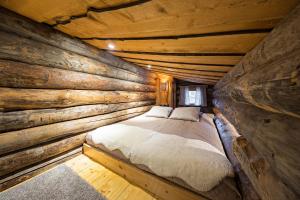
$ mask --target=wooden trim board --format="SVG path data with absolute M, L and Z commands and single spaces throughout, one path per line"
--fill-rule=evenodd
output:
M 82 154 L 82 147 L 80 147 L 75 149 L 61 155 L 57 157 L 55 157 L 41 163 L 25 169 L 10 176 L 2 179 L 0 181 L 0 193 L 5 190 L 10 188 L 20 183 L 28 180 L 55 167 L 56 166 L 69 160 L 81 154 Z
M 145 190 L 150 193 L 156 198 L 166 200 L 208 200 L 208 199 L 195 193 L 161 178 L 157 176 L 142 170 L 132 165 L 118 159 L 114 158 L 106 153 L 102 151 L 92 147 L 87 144 L 83 144 L 83 153 L 95 161 L 124 178 L 132 184 L 137 186 Z

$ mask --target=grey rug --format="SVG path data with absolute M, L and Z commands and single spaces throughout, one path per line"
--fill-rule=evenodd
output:
M 104 200 L 106 199 L 84 180 L 75 173 L 68 167 L 64 165 L 61 165 L 39 176 L 35 177 L 30 180 L 10 189 L 0 193 L 0 200 L 50 200 Z

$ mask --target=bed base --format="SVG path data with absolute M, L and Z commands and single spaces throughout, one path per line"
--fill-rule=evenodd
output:
M 150 173 L 140 169 L 131 164 L 125 162 L 113 157 L 108 154 L 85 143 L 83 146 L 83 153 L 95 161 L 124 178 L 132 184 L 137 186 L 143 189 L 153 195 L 156 199 L 171 200 L 208 200 L 207 198 L 195 193 L 180 186 Z

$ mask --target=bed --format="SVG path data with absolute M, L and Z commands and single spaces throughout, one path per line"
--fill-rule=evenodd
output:
M 202 142 L 207 143 L 217 149 L 219 154 L 226 156 L 221 142 L 213 121 L 213 114 L 203 114 L 198 123 L 196 122 L 163 118 L 148 117 L 144 114 L 137 117 L 104 127 L 101 127 L 88 133 L 86 139 L 87 144 L 123 162 L 131 164 L 140 169 L 151 174 L 158 175 L 169 182 L 174 183 L 207 199 L 220 200 L 231 199 L 229 200 L 241 199 L 240 195 L 237 189 L 233 174 L 229 174 L 212 187 L 210 186 L 209 191 L 207 188 L 199 189 L 181 178 L 176 176 L 163 176 L 158 172 L 152 169 L 150 164 L 145 164 L 138 162 L 133 162 L 129 157 L 129 153 L 128 153 L 120 148 L 109 148 L 109 144 L 104 144 L 103 138 L 99 137 L 101 134 L 106 133 L 110 134 L 116 130 L 123 130 L 127 127 L 131 127 L 126 136 L 131 137 L 131 132 L 135 131 L 144 134 L 149 133 L 147 134 L 157 133 L 160 137 L 169 138 L 182 139 L 184 138 L 190 141 Z M 151 159 L 156 159 L 152 155 Z

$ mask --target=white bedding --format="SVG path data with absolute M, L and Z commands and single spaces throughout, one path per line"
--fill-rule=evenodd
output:
M 213 120 L 214 114 L 208 114 L 204 113 L 199 120 L 199 122 L 195 122 L 182 120 L 167 119 L 163 118 L 149 117 L 144 116 L 146 115 L 142 115 L 118 123 L 127 125 L 134 126 L 158 132 L 164 134 L 176 135 L 187 138 L 201 140 L 208 143 L 212 145 L 225 154 L 222 144 L 217 131 L 214 124 Z
M 215 186 L 219 184 L 222 179 L 228 176 L 233 176 L 232 166 L 222 151 L 207 142 L 197 139 L 192 139 L 170 134 L 163 134 L 157 131 L 143 128 L 122 123 L 118 123 L 96 129 L 88 134 L 87 139 L 89 143 L 97 144 L 101 144 L 110 150 L 119 150 L 134 164 L 141 164 L 146 166 L 156 174 L 163 177 L 176 177 L 181 179 L 198 191 L 209 191 Z M 200 122 L 191 122 L 195 124 Z M 172 120 L 176 122 L 180 120 Z

